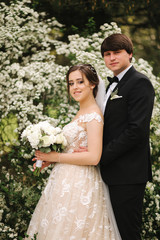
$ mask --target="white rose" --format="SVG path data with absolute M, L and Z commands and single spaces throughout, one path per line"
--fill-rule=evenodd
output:
M 60 133 L 61 132 L 61 128 L 57 127 L 56 128 L 54 127 L 53 126 L 51 130 L 50 128 L 50 135 L 56 135 Z
M 30 142 L 30 143 L 32 147 L 32 148 L 36 148 L 37 150 L 39 142 L 39 138 L 37 137 L 38 136 L 33 134 L 27 137 L 29 142 Z
M 46 134 L 51 135 L 55 135 L 56 131 L 55 133 L 55 128 L 49 123 L 46 121 L 42 121 L 44 122 L 41 122 L 38 124 L 42 131 L 43 130 Z
M 61 133 L 61 131 L 62 131 L 60 127 L 56 127 L 55 130 L 56 135 L 57 134 Z
M 67 141 L 65 137 L 63 135 L 63 143 L 62 141 L 63 146 L 65 146 L 66 148 L 67 144 Z
M 38 146 L 39 142 L 40 142 L 41 134 L 40 130 L 37 128 L 36 128 L 31 132 L 30 132 L 28 136 L 27 135 L 28 140 L 30 143 L 32 147 L 32 148 L 36 148 L 37 150 Z
M 58 144 L 62 144 L 64 146 L 68 145 L 67 144 L 66 138 L 64 137 L 63 133 L 61 133 L 57 135 L 56 138 L 56 143 Z
M 26 137 L 30 135 L 32 131 L 33 125 L 28 126 L 24 131 L 23 130 L 21 137 L 22 135 L 22 138 Z
M 44 136 L 42 137 L 41 138 L 42 143 L 43 141 L 42 146 L 43 147 L 47 147 L 54 143 L 55 141 L 55 137 L 53 136 Z
M 61 133 L 57 135 L 56 138 L 56 143 L 58 144 L 62 144 L 63 139 L 63 135 Z

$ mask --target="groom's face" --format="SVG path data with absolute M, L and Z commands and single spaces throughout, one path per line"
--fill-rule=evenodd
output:
M 113 71 L 114 75 L 117 76 L 117 75 L 128 67 L 129 67 L 130 63 L 130 59 L 132 58 L 132 53 L 130 54 L 127 53 L 126 50 L 122 49 L 123 50 L 112 51 L 108 51 L 104 52 L 104 59 L 106 67 L 112 71 Z

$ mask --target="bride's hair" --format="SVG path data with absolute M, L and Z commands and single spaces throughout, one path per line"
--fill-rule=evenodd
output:
M 99 79 L 96 71 L 92 65 L 90 64 L 80 64 L 72 66 L 71 66 L 68 71 L 66 75 L 67 84 L 68 92 L 69 95 L 69 75 L 70 73 L 75 71 L 78 70 L 82 73 L 82 75 L 84 74 L 86 78 L 87 78 L 91 85 L 95 85 L 94 89 L 93 90 L 93 96 L 96 97 L 98 89 Z

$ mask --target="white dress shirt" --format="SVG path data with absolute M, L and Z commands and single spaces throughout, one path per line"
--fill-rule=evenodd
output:
M 117 82 L 113 82 L 108 89 L 106 95 L 105 93 L 104 102 L 103 114 L 104 114 L 105 108 L 108 100 L 111 94 L 117 85 L 118 83 Z M 132 66 L 131 64 L 129 67 L 124 70 L 116 76 L 118 78 L 119 82 L 125 74 Z

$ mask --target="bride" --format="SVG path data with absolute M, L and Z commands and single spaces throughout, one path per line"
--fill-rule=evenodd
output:
M 36 157 L 44 162 L 45 167 L 51 163 L 55 163 L 54 167 L 51 173 L 46 186 L 38 203 L 34 212 L 27 231 L 28 236 L 24 239 L 34 239 L 37 233 L 37 240 L 121 240 L 113 214 L 107 187 L 103 182 L 100 173 L 98 165 L 102 151 L 103 116 L 101 111 L 95 99 L 99 86 L 99 79 L 95 70 L 90 64 L 73 65 L 69 70 L 67 76 L 68 94 L 80 103 L 80 108 L 77 114 L 73 120 L 63 128 L 63 132 L 66 138 L 68 143 L 67 147 L 63 153 L 51 152 L 46 154 L 36 150 Z M 84 147 L 88 150 L 84 152 L 75 152 L 79 147 Z

